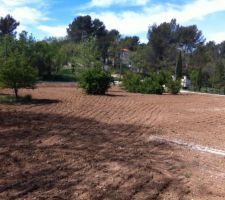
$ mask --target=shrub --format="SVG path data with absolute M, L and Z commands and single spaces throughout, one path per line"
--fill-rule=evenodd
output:
M 122 86 L 123 84 L 124 89 L 130 92 L 138 92 L 140 91 L 141 77 L 141 76 L 132 72 L 127 72 L 124 76 L 122 82 Z
M 166 85 L 171 79 L 171 75 L 168 71 L 162 70 L 157 74 L 159 78 L 159 81 L 160 85 Z
M 161 84 L 160 83 L 159 75 L 158 77 L 157 74 L 155 74 L 149 77 L 144 78 L 140 85 L 140 91 L 141 93 L 152 94 L 162 94 L 164 90 Z
M 100 95 L 104 95 L 110 87 L 110 85 L 113 81 L 111 74 L 99 68 L 91 68 L 82 71 L 79 77 L 79 83 L 80 87 L 84 89 L 84 90 L 87 94 Z
M 130 92 L 137 92 L 149 94 L 162 94 L 163 92 L 163 88 L 161 84 L 161 78 L 158 74 L 154 73 L 151 76 L 143 78 L 138 74 L 131 72 L 129 72 L 124 76 L 123 81 L 123 85 L 124 89 Z
M 172 94 L 178 94 L 179 93 L 181 88 L 181 84 L 180 80 L 175 80 L 171 79 L 167 84 L 166 87 L 167 85 L 168 91 Z

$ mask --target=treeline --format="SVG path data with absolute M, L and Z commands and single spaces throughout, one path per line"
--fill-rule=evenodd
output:
M 224 67 L 225 57 L 225 42 L 218 44 L 211 42 L 206 43 L 203 35 L 196 25 L 188 26 L 180 26 L 174 18 L 170 23 L 165 22 L 159 25 L 155 24 L 149 27 L 147 36 L 149 40 L 147 44 L 140 43 L 139 37 L 135 36 L 124 36 L 120 34 L 118 30 L 107 30 L 103 22 L 98 19 L 93 19 L 89 16 L 78 16 L 68 25 L 67 32 L 67 36 L 63 38 L 57 38 L 51 37 L 38 41 L 31 35 L 25 31 L 21 32 L 19 35 L 15 32 L 19 24 L 12 16 L 8 15 L 0 18 L 0 66 L 1 74 L 6 74 L 1 78 L 3 83 L 6 77 L 13 77 L 17 75 L 7 75 L 9 66 L 13 66 L 19 69 L 23 66 L 30 66 L 26 70 L 33 73 L 33 77 L 37 77 L 43 80 L 48 80 L 55 76 L 60 74 L 65 69 L 69 69 L 74 76 L 79 73 L 80 69 L 94 67 L 106 68 L 116 73 L 122 73 L 126 70 L 131 70 L 142 75 L 148 75 L 161 71 L 165 71 L 180 78 L 184 75 L 188 75 L 196 89 L 201 89 L 201 87 L 206 87 L 225 88 L 225 71 Z M 5 85 L 15 85 L 16 80 L 12 80 L 12 83 L 5 83 Z M 128 57 L 124 59 L 123 54 L 126 50 Z M 26 85 L 25 83 L 19 83 L 18 88 Z M 27 85 L 32 86 L 32 81 Z M 10 71 L 15 73 L 14 69 Z M 25 73 L 25 70 L 20 73 Z

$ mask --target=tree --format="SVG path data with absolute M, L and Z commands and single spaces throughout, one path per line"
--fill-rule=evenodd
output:
M 9 88 L 13 89 L 15 94 L 16 98 L 18 98 L 18 90 L 21 88 L 34 88 L 36 82 L 37 74 L 35 70 L 31 67 L 28 65 L 26 60 L 22 55 L 18 54 L 12 54 L 14 55 L 10 55 L 10 56 L 3 66 L 1 67 L 0 72 L 0 82 L 3 87 Z
M 182 61 L 182 54 L 180 50 L 179 57 L 177 62 L 176 71 L 176 79 L 181 80 L 182 78 L 182 69 L 183 68 L 182 64 L 183 66 Z
M 103 22 L 102 22 L 98 19 L 94 19 L 92 22 L 92 34 L 94 37 L 99 38 L 103 37 L 107 35 L 107 31 Z
M 217 88 L 223 87 L 225 84 L 225 70 L 224 65 L 222 61 L 220 61 L 216 63 L 213 76 L 213 86 Z
M 82 40 L 87 39 L 93 32 L 93 25 L 91 17 L 88 15 L 86 16 L 79 16 L 73 20 L 73 21 L 70 25 L 69 23 L 69 28 L 67 28 L 68 39 L 73 40 L 73 41 L 78 42 Z
M 19 27 L 19 22 L 16 21 L 12 16 L 8 15 L 5 17 L 1 17 L 0 20 L 0 36 L 4 36 L 8 35 L 14 37 L 16 36 L 16 31 L 15 31 L 17 27 L 18 25 Z
M 141 44 L 143 45 L 139 45 L 136 51 L 130 52 L 129 57 L 129 58 L 131 61 L 132 69 L 136 71 L 136 72 L 143 73 L 147 74 L 150 70 L 151 69 L 149 63 L 150 63 L 149 58 L 149 52 L 151 52 L 150 46 L 145 44 Z
M 41 76 L 42 77 L 47 75 L 48 77 L 51 76 L 52 72 L 57 69 L 57 47 L 54 46 L 44 41 L 39 41 L 34 44 L 31 55 L 31 65 L 37 69 L 38 69 L 39 76 Z
M 200 91 L 202 86 L 202 68 L 198 68 L 200 69 L 193 69 L 190 74 L 190 76 L 191 82 L 194 87 L 194 89 Z
M 107 35 L 107 31 L 103 22 L 102 22 L 98 19 L 91 20 L 93 19 L 88 15 L 85 16 L 79 16 L 73 20 L 73 21 L 69 26 L 67 29 L 68 38 L 73 41 L 78 42 L 82 41 L 91 37 L 98 39 Z
M 170 23 L 166 23 L 166 22 L 163 23 L 158 26 L 155 23 L 154 25 L 149 27 L 148 34 L 149 45 L 151 45 L 155 59 L 154 63 L 156 67 L 158 70 L 163 67 L 168 67 L 168 65 L 171 66 L 175 64 L 175 58 L 177 53 L 178 41 L 178 36 L 177 36 L 179 28 L 179 25 L 176 24 L 176 20 L 174 18 Z
M 126 48 L 130 50 L 131 51 L 132 51 L 136 50 L 139 44 L 140 44 L 140 40 L 138 36 L 132 36 L 134 37 L 127 36 L 126 37 L 121 39 L 120 44 L 121 42 L 121 48 Z
M 95 41 L 96 43 L 96 41 L 90 38 L 91 39 L 89 39 L 78 44 L 74 44 L 73 51 L 73 56 L 71 60 L 74 65 L 79 69 L 80 68 L 84 68 L 99 67 L 101 66 L 100 57 L 100 53 L 97 48 Z
M 196 25 L 193 25 L 185 27 L 182 26 L 180 27 L 178 32 L 179 34 L 179 45 L 182 49 L 183 50 L 187 53 L 191 53 L 200 45 L 204 44 L 205 40 L 204 36 L 203 36 L 201 31 L 199 30 L 198 29 Z

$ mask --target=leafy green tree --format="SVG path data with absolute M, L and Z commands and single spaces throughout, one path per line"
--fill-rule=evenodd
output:
M 193 85 L 194 89 L 200 91 L 202 86 L 202 68 L 198 68 L 200 69 L 193 69 L 190 74 L 191 84 Z
M 34 44 L 31 55 L 31 65 L 37 69 L 40 77 L 48 76 L 49 78 L 52 74 L 52 72 L 57 71 L 57 59 L 58 55 L 57 51 L 57 47 L 56 47 L 50 43 L 48 43 L 44 41 L 39 41 Z
M 182 54 L 180 51 L 179 55 L 176 68 L 176 78 L 177 80 L 181 80 L 182 78 L 182 70 L 183 66 L 182 59 Z
M 101 66 L 100 55 L 100 53 L 97 48 L 95 40 L 91 39 L 89 39 L 74 45 L 74 49 L 73 50 L 74 55 L 72 59 L 73 64 L 78 68 L 84 68 L 97 67 Z
M 225 86 L 225 69 L 224 65 L 222 61 L 220 61 L 216 63 L 213 76 L 213 86 L 216 88 L 220 88 L 224 86 Z
M 18 90 L 21 88 L 34 88 L 36 82 L 37 76 L 37 74 L 35 70 L 27 64 L 26 60 L 22 55 L 18 54 L 12 54 L 0 69 L 0 82 L 3 87 L 9 88 L 13 89 L 15 94 L 16 98 L 18 98 Z
M 149 58 L 149 52 L 151 47 L 148 45 L 143 44 L 138 46 L 136 51 L 130 52 L 129 57 L 129 58 L 131 61 L 131 66 L 133 70 L 139 72 L 139 73 L 143 73 L 148 74 L 150 72 L 151 68 L 149 64 L 150 63 Z

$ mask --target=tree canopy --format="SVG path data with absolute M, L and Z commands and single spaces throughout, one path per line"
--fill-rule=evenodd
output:
M 16 29 L 19 25 L 19 21 L 18 23 L 11 15 L 6 15 L 8 16 L 2 17 L 0 19 L 0 36 L 10 35 L 11 36 L 15 36 L 16 34 Z

